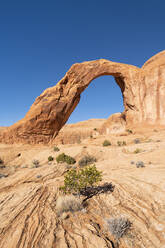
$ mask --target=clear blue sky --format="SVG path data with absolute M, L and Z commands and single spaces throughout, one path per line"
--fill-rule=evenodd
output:
M 105 58 L 113 61 L 131 64 L 141 67 L 145 61 L 155 54 L 165 49 L 165 1 L 161 0 L 137 0 L 139 1 L 125 0 L 112 1 L 110 0 L 62 0 L 58 1 L 54 0 L 32 0 L 25 1 L 9 0 L 4 1 L 0 1 L 0 88 L 1 92 L 0 103 L 0 126 L 7 126 L 12 124 L 23 117 L 30 107 L 36 98 L 43 90 L 56 84 L 64 75 L 73 63 L 101 58 Z M 80 103 L 69 119 L 70 123 L 92 118 L 106 118 L 111 114 L 115 112 L 121 112 L 123 108 L 121 93 L 119 88 L 111 76 L 106 76 L 95 79 L 82 95 Z

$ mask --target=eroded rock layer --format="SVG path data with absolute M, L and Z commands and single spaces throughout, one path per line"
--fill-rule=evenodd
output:
M 24 118 L 1 133 L 0 138 L 0 142 L 13 143 L 21 142 L 24 143 L 49 143 L 56 137 L 59 131 L 64 125 L 79 102 L 81 94 L 95 78 L 104 75 L 113 75 L 122 92 L 124 105 L 123 116 L 128 126 L 139 125 L 165 125 L 165 120 L 164 116 L 165 112 L 165 103 L 164 99 L 165 95 L 165 50 L 147 61 L 141 69 L 137 67 L 130 65 L 113 62 L 103 59 L 76 64 L 72 66 L 63 78 L 56 86 L 47 89 L 37 98 Z

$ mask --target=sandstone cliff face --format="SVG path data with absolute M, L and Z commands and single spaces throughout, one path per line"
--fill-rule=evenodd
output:
M 60 82 L 56 86 L 47 89 L 37 98 L 24 118 L 0 134 L 0 142 L 12 143 L 16 142 L 31 143 L 48 143 L 57 136 L 58 132 L 66 122 L 80 100 L 81 93 L 86 89 L 93 79 L 103 75 L 113 75 L 122 92 L 125 111 L 123 113 L 127 125 L 139 125 L 143 124 L 160 125 L 165 125 L 165 120 L 164 116 L 165 112 L 165 104 L 164 100 L 165 94 L 165 50 L 148 60 L 141 69 L 131 65 L 116 63 L 103 59 L 76 64 L 72 66 Z

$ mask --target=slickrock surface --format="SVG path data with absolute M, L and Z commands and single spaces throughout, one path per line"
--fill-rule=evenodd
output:
M 165 170 L 164 162 L 165 160 L 165 131 L 155 131 L 153 133 L 137 134 L 132 134 L 122 137 L 114 135 L 99 136 L 95 139 L 85 139 L 82 144 L 68 145 L 59 145 L 60 151 L 54 152 L 53 147 L 34 145 L 14 145 L 0 144 L 0 156 L 6 164 L 6 168 L 0 168 L 0 172 L 9 176 L 0 179 L 0 248 L 97 248 L 164 248 L 165 242 Z M 114 191 L 108 195 L 104 193 L 93 197 L 87 201 L 87 204 L 82 211 L 72 213 L 69 212 L 64 215 L 58 216 L 56 210 L 56 201 L 59 195 L 58 187 L 62 184 L 64 172 L 68 170 L 65 164 L 56 164 L 55 160 L 49 165 L 46 158 L 51 155 L 55 157 L 62 152 L 79 159 L 85 152 L 97 158 L 96 165 L 98 169 L 103 171 L 103 182 L 111 182 L 114 186 Z M 118 242 L 106 227 L 106 219 L 123 216 L 128 218 L 132 223 L 131 229 Z M 32 159 L 38 159 L 40 162 L 40 168 L 31 168 Z M 103 148 L 102 143 L 105 139 L 109 139 L 113 145 Z M 144 161 L 145 168 L 136 168 L 136 161 Z M 117 146 L 117 141 L 124 141 L 128 144 L 125 146 Z M 138 153 L 133 152 L 138 148 Z M 140 143 L 136 142 L 139 138 Z
M 0 142 L 13 143 L 18 143 L 18 142 L 35 144 L 40 143 L 49 143 L 56 137 L 59 131 L 64 125 L 79 102 L 81 94 L 94 79 L 103 75 L 113 75 L 122 92 L 125 110 L 123 114 L 127 126 L 148 125 L 165 125 L 165 74 L 165 50 L 147 61 L 141 69 L 137 67 L 130 65 L 113 62 L 103 59 L 76 64 L 72 66 L 62 79 L 56 86 L 47 89 L 37 98 L 24 118 L 13 125 L 3 132 L 0 133 Z

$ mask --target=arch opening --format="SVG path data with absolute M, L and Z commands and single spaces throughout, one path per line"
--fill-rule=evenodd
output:
M 86 88 L 81 94 L 79 103 L 69 117 L 67 124 L 70 124 L 91 119 L 106 119 L 111 115 L 118 112 L 122 113 L 124 110 L 123 96 L 122 93 L 124 90 L 124 83 L 121 78 L 114 77 L 109 75 L 103 75 L 105 76 L 100 76 L 92 80 L 88 86 Z

